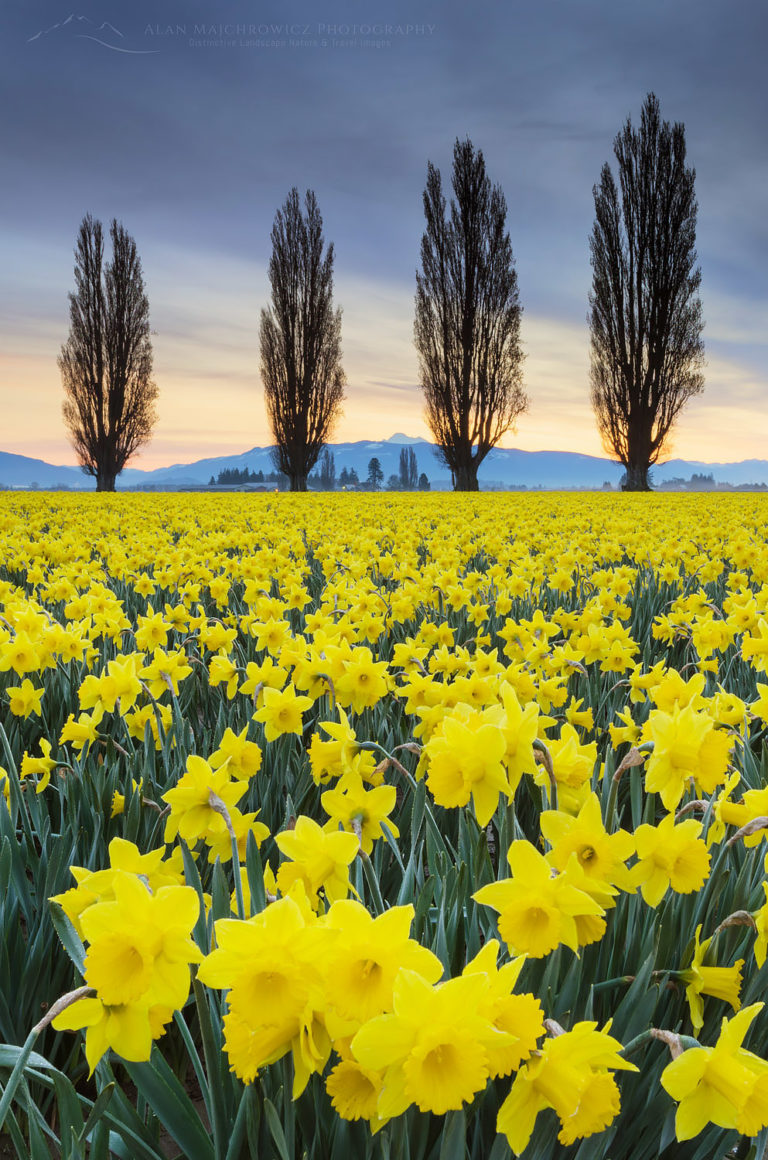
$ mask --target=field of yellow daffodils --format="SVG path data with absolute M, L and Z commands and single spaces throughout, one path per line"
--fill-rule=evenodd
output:
M 513 1154 L 532 1160 L 712 1160 L 762 1156 L 768 1137 L 768 878 L 765 861 L 768 809 L 768 499 L 744 495 L 340 495 L 118 496 L 0 494 L 0 1099 L 1 1140 L 20 1157 L 228 1160 L 500 1160 Z

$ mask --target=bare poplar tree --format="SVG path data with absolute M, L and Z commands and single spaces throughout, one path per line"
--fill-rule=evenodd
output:
M 418 475 L 418 468 L 416 456 L 414 449 L 410 447 L 401 447 L 399 463 L 399 473 L 400 487 L 404 490 L 415 490 L 417 485 Z
M 688 400 L 703 392 L 703 321 L 698 291 L 701 279 L 695 248 L 697 204 L 694 193 L 695 170 L 686 166 L 685 126 L 661 121 L 657 97 L 651 92 L 643 105 L 639 132 L 633 128 L 629 117 L 614 142 L 620 190 L 607 163 L 602 168 L 600 184 L 593 188 L 596 216 L 590 242 L 593 275 L 589 319 L 591 335 L 591 398 L 604 447 L 626 467 L 626 490 L 649 490 L 649 470 L 665 449 L 673 426 Z
M 87 213 L 81 224 L 75 250 L 75 293 L 70 294 L 70 333 L 58 359 L 65 395 L 63 419 L 84 473 L 95 477 L 97 491 L 115 491 L 115 479 L 140 446 L 149 441 L 156 418 L 155 404 L 159 392 L 152 378 L 152 348 L 150 338 L 149 307 L 135 241 L 115 219 L 111 225 L 112 259 L 105 266 L 102 224 Z
M 528 401 L 522 386 L 521 314 L 516 273 L 509 235 L 506 231 L 506 203 L 500 185 L 490 186 L 482 151 L 475 153 L 471 140 L 457 141 L 454 148 L 450 217 L 446 213 L 440 173 L 430 162 L 423 200 L 426 228 L 421 245 L 421 272 L 417 272 L 416 311 L 414 333 L 428 423 L 442 458 L 452 473 L 456 491 L 478 491 L 477 470 L 486 456 L 527 408 Z
M 340 414 L 344 393 L 345 376 L 341 364 L 341 310 L 332 308 L 334 246 L 331 242 L 323 256 L 322 220 L 313 191 L 307 190 L 303 214 L 298 191 L 294 186 L 282 208 L 277 211 L 271 235 L 273 250 L 269 265 L 272 305 L 261 311 L 260 335 L 261 369 L 267 411 L 275 444 L 273 455 L 276 468 L 289 476 L 291 491 L 306 491 L 308 477 Z
M 336 484 L 336 475 L 335 456 L 326 446 L 320 460 L 319 485 L 322 490 L 331 491 L 335 490 Z

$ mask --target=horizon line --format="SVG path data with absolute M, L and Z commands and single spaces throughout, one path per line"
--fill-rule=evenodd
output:
M 180 467 L 193 466 L 206 460 L 237 458 L 257 451 L 264 452 L 276 445 L 269 443 L 252 446 L 243 450 L 202 455 L 193 460 L 178 460 L 149 468 L 138 467 L 128 463 L 123 470 L 137 471 L 148 474 Z M 428 447 L 433 451 L 439 446 L 430 440 L 415 436 L 409 436 L 397 431 L 395 435 L 403 435 L 405 442 L 395 441 L 393 436 L 375 439 L 341 440 L 337 442 L 329 441 L 323 447 L 354 446 L 358 444 L 372 444 L 396 446 L 419 446 Z M 551 448 L 531 450 L 521 447 L 504 447 L 494 446 L 490 451 L 503 451 L 518 452 L 528 455 L 539 455 L 554 454 L 579 456 L 604 462 L 608 465 L 622 467 L 620 461 L 605 454 L 601 455 L 569 449 Z M 669 458 L 651 465 L 651 469 L 664 467 L 668 463 L 676 461 L 711 466 L 744 464 L 752 462 L 768 462 L 768 458 L 749 457 L 736 460 L 716 460 L 692 459 L 672 454 Z M 0 454 L 6 454 L 43 463 L 50 467 L 57 467 L 78 471 L 82 470 L 80 463 L 52 462 L 37 455 L 32 455 L 17 451 L 10 451 L 0 447 Z

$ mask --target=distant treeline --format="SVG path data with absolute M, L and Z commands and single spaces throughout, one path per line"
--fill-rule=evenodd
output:
M 735 491 L 763 491 L 768 490 L 768 485 L 764 483 L 750 483 L 734 484 L 728 481 L 716 481 L 712 473 L 693 473 L 689 479 L 676 477 L 662 481 L 658 486 L 660 490 L 678 490 L 701 491 L 712 490 Z
M 384 474 L 379 460 L 375 457 L 369 461 L 367 477 L 362 482 L 355 468 L 343 467 L 337 478 L 334 454 L 326 448 L 321 458 L 319 470 L 308 474 L 307 483 L 309 489 L 325 491 L 344 490 L 380 490 L 384 484 Z M 211 476 L 208 486 L 224 486 L 275 485 L 281 490 L 289 488 L 290 480 L 287 474 L 277 471 L 251 471 L 247 465 L 242 468 L 226 468 Z M 399 472 L 390 475 L 386 483 L 386 490 L 394 491 L 431 490 L 431 485 L 426 473 L 419 474 L 416 457 L 413 448 L 401 448 Z
M 226 485 L 280 483 L 285 481 L 286 477 L 275 470 L 265 474 L 261 469 L 257 472 L 251 471 L 247 466 L 241 469 L 235 468 L 229 468 L 221 470 L 216 477 L 211 476 L 209 485 Z

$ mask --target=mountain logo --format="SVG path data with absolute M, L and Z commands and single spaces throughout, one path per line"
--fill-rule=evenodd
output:
M 125 34 L 108 21 L 103 21 L 99 24 L 87 16 L 71 12 L 66 18 L 44 29 L 39 30 L 27 39 L 27 44 L 49 38 L 54 39 L 64 37 L 90 40 L 109 50 L 132 55 L 154 54 L 161 50 L 136 49 L 128 47 L 125 41 Z

